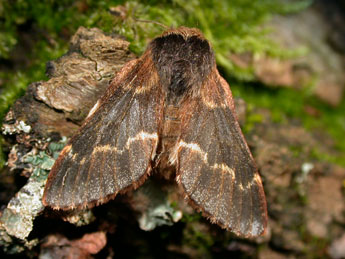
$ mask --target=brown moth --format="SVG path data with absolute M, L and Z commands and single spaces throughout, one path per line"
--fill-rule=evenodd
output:
M 254 237 L 264 233 L 267 223 L 266 201 L 261 179 L 252 156 L 236 119 L 232 95 L 228 83 L 219 75 L 211 46 L 198 29 L 182 27 L 168 30 L 151 42 L 142 57 L 127 63 L 117 75 L 102 98 L 95 105 L 77 134 L 73 137 L 62 151 L 50 172 L 43 196 L 43 204 L 54 209 L 68 209 L 89 207 L 103 203 L 128 190 L 139 187 L 153 170 L 164 174 L 165 169 L 174 168 L 176 175 L 176 181 L 193 207 L 213 222 L 244 237 Z

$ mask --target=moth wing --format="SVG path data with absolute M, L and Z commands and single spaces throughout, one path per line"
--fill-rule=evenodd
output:
M 236 119 L 231 92 L 228 84 L 219 74 L 215 67 L 214 70 L 200 89 L 200 94 L 191 101 L 183 104 L 181 126 L 182 133 L 170 160 L 177 162 L 177 181 L 192 204 L 213 222 L 242 236 L 249 237 L 258 236 L 265 231 L 267 223 L 267 213 L 265 197 L 261 179 L 252 156 Z
M 158 130 L 161 114 L 162 105 L 161 90 L 158 83 L 158 75 L 149 57 L 145 56 L 137 60 L 128 63 L 119 73 L 105 94 L 91 111 L 85 122 L 78 133 L 71 139 L 56 161 L 51 171 L 44 191 L 43 204 L 56 209 L 65 209 L 89 207 L 106 201 L 114 197 L 119 192 L 124 192 L 130 188 L 137 187 L 144 181 L 151 170 L 151 160 L 155 155 L 158 139 Z

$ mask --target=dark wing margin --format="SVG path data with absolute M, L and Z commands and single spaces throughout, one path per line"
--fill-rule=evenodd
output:
M 228 84 L 219 74 L 215 67 L 202 86 L 198 95 L 194 96 L 193 101 L 183 104 L 181 109 L 182 115 L 181 127 L 182 132 L 170 159 L 172 163 L 176 163 L 177 169 L 177 182 L 182 187 L 183 191 L 193 206 L 200 211 L 213 222 L 244 237 L 255 237 L 264 233 L 267 225 L 267 211 L 265 197 L 261 179 L 252 156 L 244 138 L 236 118 L 231 92 Z
M 105 94 L 90 112 L 85 122 L 77 134 L 73 137 L 62 151 L 49 174 L 43 197 L 43 204 L 56 209 L 69 209 L 90 207 L 107 201 L 114 198 L 117 193 L 126 191 L 131 188 L 136 188 L 143 183 L 151 170 L 151 163 L 156 151 L 158 140 L 158 131 L 162 116 L 163 100 L 157 72 L 148 52 L 142 58 L 127 63 L 115 78 Z

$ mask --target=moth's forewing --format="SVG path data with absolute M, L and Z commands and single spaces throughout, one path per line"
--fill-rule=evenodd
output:
M 119 193 L 138 186 L 144 181 L 151 169 L 151 161 L 155 154 L 158 142 L 158 131 L 162 116 L 162 90 L 158 85 L 158 74 L 148 54 L 135 61 L 128 63 L 116 77 L 104 96 L 100 100 L 76 135 L 71 139 L 58 158 L 51 171 L 45 189 L 43 199 L 44 205 L 57 209 L 63 209 L 80 208 L 105 202 Z
M 211 221 L 244 237 L 252 237 L 260 235 L 265 231 L 267 224 L 267 213 L 265 197 L 260 177 L 254 161 L 242 133 L 236 118 L 230 88 L 224 79 L 220 76 L 215 66 L 213 72 L 202 85 L 200 94 L 184 103 L 181 107 L 182 120 L 181 124 L 182 132 L 179 140 L 172 155 L 172 160 L 177 162 L 177 180 L 194 207 L 203 212 Z

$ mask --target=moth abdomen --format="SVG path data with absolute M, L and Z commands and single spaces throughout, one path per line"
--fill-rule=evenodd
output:
M 181 128 L 180 110 L 179 106 L 172 105 L 166 104 L 164 107 L 164 112 L 163 121 L 160 138 L 161 143 L 160 144 L 160 150 L 159 155 L 160 159 L 158 167 L 160 172 L 165 176 L 163 177 L 170 178 L 164 174 L 169 174 L 170 171 L 174 171 L 172 172 L 175 173 L 175 168 L 171 168 L 172 164 L 169 161 L 169 157 L 172 150 L 176 144 L 181 131 Z

